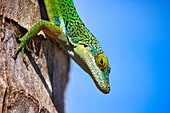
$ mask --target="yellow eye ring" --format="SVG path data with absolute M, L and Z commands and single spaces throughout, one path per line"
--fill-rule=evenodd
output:
M 103 54 L 99 54 L 96 58 L 96 63 L 98 67 L 102 70 L 106 68 L 107 66 L 108 68 L 108 61 L 107 57 Z

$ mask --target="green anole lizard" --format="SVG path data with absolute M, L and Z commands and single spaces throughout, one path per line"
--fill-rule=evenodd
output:
M 21 48 L 21 51 L 23 59 L 25 58 L 24 49 L 28 40 L 42 30 L 43 32 L 56 40 L 61 46 L 78 65 L 90 75 L 95 83 L 95 84 L 100 91 L 104 93 L 109 93 L 110 89 L 109 78 L 110 68 L 108 60 L 103 51 L 97 40 L 90 31 L 86 28 L 84 24 L 80 18 L 75 8 L 74 4 L 72 0 L 44 0 L 45 5 L 47 12 L 49 20 L 49 21 L 44 20 L 40 20 L 35 23 L 22 38 L 19 39 L 20 43 L 20 44 L 16 49 L 14 55 L 15 57 L 17 53 Z

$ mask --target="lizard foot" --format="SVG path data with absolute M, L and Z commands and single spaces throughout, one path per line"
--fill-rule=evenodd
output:
M 19 39 L 20 43 L 21 42 L 19 46 L 15 49 L 14 53 L 13 58 L 16 58 L 17 55 L 20 49 L 21 49 L 21 52 L 23 60 L 27 67 L 28 65 L 28 64 L 26 60 L 24 50 L 26 45 L 26 41 L 21 39 L 25 39 L 23 38 L 25 37 Z

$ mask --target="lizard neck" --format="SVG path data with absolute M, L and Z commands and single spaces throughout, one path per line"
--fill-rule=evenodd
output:
M 77 12 L 73 2 L 72 0 L 44 0 L 48 15 L 50 21 L 55 23 L 56 25 L 60 25 L 63 30 L 63 31 L 66 35 L 68 37 L 69 41 L 72 45 L 81 44 L 86 44 L 86 45 L 91 47 L 93 52 L 91 52 L 97 55 L 103 52 L 98 42 L 93 35 L 86 27 L 80 18 Z
M 70 37 L 77 37 L 77 34 L 78 36 L 80 32 L 85 31 L 86 33 L 90 33 L 87 28 L 86 28 L 84 24 L 80 18 L 78 14 L 74 5 L 73 0 L 57 0 L 59 1 L 60 11 L 65 25 L 65 29 L 67 33 L 66 35 L 68 35 Z

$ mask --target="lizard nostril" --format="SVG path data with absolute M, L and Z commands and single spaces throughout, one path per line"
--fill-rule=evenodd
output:
M 84 47 L 88 47 L 88 45 L 86 44 L 84 44 Z

